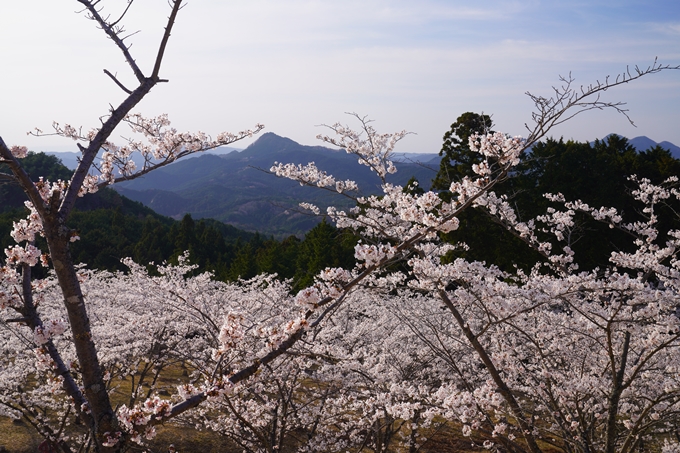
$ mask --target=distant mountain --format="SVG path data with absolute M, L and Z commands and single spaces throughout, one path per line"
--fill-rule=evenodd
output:
M 280 237 L 292 234 L 302 234 L 312 228 L 320 219 L 299 212 L 299 203 L 303 201 L 315 203 L 323 209 L 330 205 L 350 207 L 352 203 L 340 194 L 308 187 L 301 187 L 298 183 L 277 177 L 267 172 L 275 162 L 302 164 L 313 162 L 320 168 L 340 179 L 351 179 L 357 182 L 365 195 L 381 193 L 379 179 L 365 166 L 359 165 L 355 157 L 343 151 L 317 146 L 303 146 L 292 140 L 267 132 L 245 150 L 224 155 L 203 155 L 174 163 L 135 180 L 115 185 L 114 189 L 134 200 L 139 201 L 159 213 L 178 219 L 188 212 L 195 218 L 212 218 L 249 231 L 255 231 Z M 399 171 L 388 178 L 389 182 L 403 185 L 414 175 L 426 190 L 438 169 L 438 163 L 431 165 L 409 162 L 401 162 L 396 164 Z
M 639 136 L 627 141 L 634 147 L 635 147 L 637 151 L 645 151 L 656 146 L 657 144 L 656 142 L 645 136 Z
M 49 151 L 44 154 L 55 156 L 60 159 L 63 165 L 74 171 L 78 164 L 81 154 L 74 152 L 51 152 Z M 209 151 L 205 151 L 205 154 L 225 155 L 235 151 L 239 151 L 243 149 L 228 147 L 220 147 Z M 133 160 L 139 168 L 144 164 L 140 154 L 134 152 L 133 156 Z M 185 159 L 197 157 L 201 154 L 194 154 L 186 157 Z
M 658 145 L 662 148 L 669 150 L 672 156 L 677 159 L 680 159 L 680 148 L 672 143 L 667 141 L 660 142 L 658 143 L 649 138 L 645 136 L 639 136 L 628 140 L 629 143 L 639 152 L 645 151 Z M 606 141 L 609 136 L 613 135 L 622 136 L 619 134 L 609 134 L 601 140 Z
M 310 230 L 319 220 L 299 211 L 299 202 L 304 201 L 315 203 L 323 210 L 330 205 L 350 207 L 351 203 L 341 195 L 300 185 L 294 182 L 276 177 L 268 173 L 268 169 L 276 162 L 303 164 L 313 161 L 317 166 L 340 179 L 356 180 L 365 195 L 381 193 L 378 178 L 366 167 L 358 164 L 355 157 L 344 152 L 319 146 L 303 146 L 292 140 L 267 132 L 245 150 L 225 149 L 210 153 L 202 153 L 193 158 L 184 159 L 134 180 L 116 185 L 114 189 L 120 193 L 151 208 L 160 214 L 179 219 L 188 212 L 195 218 L 212 218 L 248 231 L 256 231 L 281 237 L 293 234 L 301 235 Z M 439 167 L 440 156 L 436 154 L 394 153 L 393 158 L 399 170 L 397 174 L 390 175 L 389 182 L 404 185 L 413 175 L 419 180 L 423 188 L 427 190 Z M 637 150 L 644 151 L 658 144 L 648 137 L 637 137 L 629 141 Z M 680 148 L 669 142 L 658 143 L 675 157 L 680 159 Z M 75 168 L 76 154 L 72 152 L 72 165 L 63 153 L 52 153 Z

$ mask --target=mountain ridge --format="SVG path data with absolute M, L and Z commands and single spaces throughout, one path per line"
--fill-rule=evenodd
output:
M 680 159 L 680 147 L 668 141 L 657 142 L 646 136 L 638 136 L 627 140 L 640 152 L 658 145 L 669 150 L 674 157 Z M 438 153 L 395 153 L 392 155 L 394 162 L 411 163 L 419 163 L 433 165 L 438 165 L 441 158 Z M 65 166 L 72 170 L 76 168 L 80 154 L 75 152 L 64 152 L 46 151 L 45 154 L 52 155 L 60 159 Z M 202 153 L 193 154 L 181 159 L 186 160 L 204 155 L 209 155 L 226 156 L 234 152 L 243 152 L 246 148 L 219 147 L 213 150 L 206 151 Z M 302 145 L 329 151 L 343 152 L 341 150 L 326 148 L 322 146 Z M 599 140 L 604 140 L 611 135 L 623 136 L 619 134 L 613 133 L 605 136 Z M 263 137 L 269 134 L 277 135 L 268 131 L 260 137 Z M 287 138 L 293 143 L 297 143 L 291 139 Z M 142 165 L 140 160 L 137 164 Z M 594 140 L 588 143 L 594 143 Z
M 368 167 L 358 164 L 356 157 L 341 150 L 318 146 L 302 145 L 289 138 L 268 131 L 245 149 L 219 153 L 201 153 L 190 159 L 183 159 L 129 182 L 117 184 L 113 188 L 120 193 L 153 209 L 160 214 L 177 219 L 188 213 L 195 218 L 213 218 L 241 229 L 282 237 L 294 234 L 300 236 L 310 229 L 320 220 L 300 212 L 299 202 L 304 201 L 316 204 L 323 210 L 330 205 L 347 208 L 352 206 L 347 199 L 333 193 L 308 187 L 301 187 L 298 183 L 271 175 L 268 170 L 275 162 L 303 164 L 314 161 L 317 167 L 338 178 L 356 180 L 364 195 L 381 194 L 380 181 Z M 388 182 L 404 185 L 412 175 L 416 177 L 424 189 L 428 189 L 439 168 L 440 157 L 436 154 L 394 153 L 394 159 L 399 172 L 395 175 L 388 175 Z M 658 144 L 644 135 L 628 141 L 639 151 Z M 669 142 L 660 142 L 670 149 L 675 158 L 680 157 L 680 148 Z
M 141 202 L 162 214 L 177 219 L 187 213 L 196 218 L 213 218 L 248 231 L 255 231 L 280 237 L 304 233 L 318 223 L 319 219 L 299 212 L 299 201 L 315 202 L 322 210 L 331 205 L 350 207 L 353 203 L 339 194 L 302 186 L 298 182 L 272 176 L 268 171 L 275 162 L 303 164 L 313 161 L 316 166 L 339 179 L 356 180 L 364 195 L 381 194 L 380 181 L 369 168 L 358 163 L 356 157 L 341 150 L 326 148 L 322 146 L 307 146 L 273 133 L 266 133 L 244 150 L 219 156 L 205 154 L 193 159 L 185 159 L 157 170 L 135 180 L 115 185 L 114 189 L 134 200 Z M 427 166 L 405 162 L 396 164 L 400 171 L 395 175 L 389 175 L 388 182 L 404 185 L 412 175 L 417 177 L 426 190 L 438 169 L 438 165 Z
M 631 145 L 639 152 L 643 152 L 655 147 L 658 146 L 669 151 L 674 158 L 680 159 L 680 147 L 668 141 L 656 142 L 653 140 L 646 136 L 639 136 L 629 139 L 617 133 L 611 133 L 600 140 L 605 141 L 611 136 L 615 135 L 619 137 L 626 138 Z M 595 141 L 591 142 L 591 146 Z

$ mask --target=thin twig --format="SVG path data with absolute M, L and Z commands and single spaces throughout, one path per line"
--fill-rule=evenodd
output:
M 110 72 L 106 69 L 103 69 L 104 73 L 110 77 L 122 90 L 128 94 L 132 94 L 132 91 L 128 89 Z

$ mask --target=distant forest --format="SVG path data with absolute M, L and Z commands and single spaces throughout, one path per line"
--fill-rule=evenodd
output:
M 301 239 L 293 236 L 280 240 L 241 230 L 211 219 L 193 220 L 189 214 L 179 221 L 159 215 L 150 209 L 108 188 L 78 200 L 77 207 L 67 223 L 81 238 L 71 245 L 75 262 L 85 263 L 88 267 L 112 271 L 125 271 L 125 267 L 121 262 L 121 258 L 130 257 L 139 263 L 156 263 L 149 266 L 150 271 L 163 262 L 176 263 L 179 256 L 188 250 L 191 263 L 197 265 L 196 273 L 208 271 L 213 273 L 216 279 L 227 281 L 251 278 L 261 273 L 275 273 L 281 278 L 294 280 L 296 288 L 308 286 L 319 271 L 329 266 L 351 267 L 354 263 L 353 250 L 356 240 L 352 235 L 340 231 L 323 220 Z M 0 247 L 5 248 L 13 244 L 10 234 L 13 221 L 26 217 L 27 211 L 23 204 L 26 198 L 18 187 L 0 183 Z M 21 162 L 30 175 L 43 175 L 49 180 L 70 179 L 72 171 L 63 166 L 56 157 L 32 152 Z M 41 268 L 37 266 L 34 271 L 39 278 Z
M 324 220 L 302 237 L 292 236 L 279 240 L 256 233 L 243 231 L 212 219 L 195 220 L 188 214 L 178 221 L 160 215 L 108 188 L 80 199 L 67 224 L 81 236 L 72 246 L 73 259 L 93 268 L 115 271 L 125 271 L 121 259 L 127 257 L 144 264 L 153 272 L 157 264 L 177 262 L 179 256 L 188 251 L 191 263 L 197 265 L 195 272 L 212 272 L 215 278 L 224 281 L 251 278 L 261 273 L 276 273 L 280 278 L 293 280 L 296 289 L 308 286 L 319 271 L 327 267 L 351 268 L 354 263 L 353 253 L 357 238 L 349 232 L 339 230 Z M 562 193 L 569 200 L 580 199 L 594 206 L 613 206 L 621 212 L 642 214 L 628 196 L 631 174 L 657 182 L 680 174 L 680 161 L 672 157 L 669 151 L 658 146 L 642 152 L 636 151 L 624 137 L 611 136 L 605 141 L 597 141 L 593 144 L 549 139 L 527 152 L 517 171 L 496 188 L 497 193 L 507 196 L 516 205 L 520 216 L 529 219 L 551 206 L 544 193 Z M 451 253 L 449 260 L 459 256 L 495 264 L 508 272 L 515 268 L 528 269 L 541 259 L 482 210 L 467 210 L 460 218 L 461 228 L 444 236 L 445 241 L 470 244 L 469 251 L 463 248 Z M 584 217 L 573 230 L 572 242 L 582 270 L 606 267 L 611 251 L 625 249 L 629 242 L 620 231 L 613 231 Z M 469 173 L 475 157 L 466 147 L 467 137 L 476 129 L 462 126 L 476 116 L 459 118 L 445 138 L 440 169 L 432 185 L 445 198 L 450 182 Z M 13 242 L 9 234 L 13 222 L 25 216 L 24 195 L 16 186 L 0 183 L 0 247 L 5 248 Z M 41 175 L 50 180 L 68 180 L 72 173 L 56 157 L 32 152 L 21 162 L 32 177 Z M 675 213 L 680 211 L 678 206 L 662 206 L 657 214 L 663 222 L 677 221 Z M 421 190 L 413 185 L 404 190 Z

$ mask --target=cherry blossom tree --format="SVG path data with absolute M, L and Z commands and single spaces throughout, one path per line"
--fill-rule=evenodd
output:
M 120 16 L 114 17 L 104 12 L 99 1 L 79 0 L 84 15 L 102 29 L 123 54 L 135 77 L 137 85 L 129 90 L 111 72 L 104 70 L 125 93 L 123 101 L 101 118 L 101 126 L 86 133 L 70 125 L 53 124 L 54 134 L 75 139 L 81 153 L 80 162 L 70 181 L 32 181 L 22 167 L 20 161 L 28 151 L 22 146 L 8 146 L 0 138 L 0 161 L 10 168 L 12 174 L 3 174 L 3 178 L 18 183 L 28 196 L 29 217 L 16 225 L 13 237 L 22 243 L 7 250 L 7 259 L 1 273 L 0 307 L 13 309 L 19 315 L 11 321 L 25 324 L 36 333 L 47 360 L 53 362 L 55 376 L 62 381 L 63 389 L 74 402 L 74 409 L 86 422 L 96 436 L 94 441 L 98 449 L 104 448 L 105 433 L 116 432 L 118 424 L 106 387 L 104 370 L 95 345 L 90 319 L 76 269 L 69 251 L 69 243 L 78 238 L 65 224 L 77 198 L 109 184 L 139 176 L 188 154 L 228 144 L 258 132 L 262 126 L 235 134 L 221 133 L 214 139 L 203 133 L 181 133 L 171 127 L 166 116 L 148 119 L 131 111 L 158 83 L 168 82 L 160 76 L 161 66 L 173 26 L 182 5 L 182 0 L 169 1 L 171 9 L 150 75 L 145 74 L 132 56 L 122 22 L 133 2 L 128 2 Z M 60 321 L 45 318 L 37 309 L 30 269 L 42 258 L 44 263 L 50 262 L 56 274 L 66 309 L 66 317 Z M 76 379 L 52 341 L 53 337 L 63 332 L 67 324 L 72 334 L 72 342 L 76 352 L 80 383 Z M 122 124 L 128 124 L 133 133 L 140 135 L 142 139 L 130 139 L 126 145 L 118 146 L 108 141 L 113 132 Z M 35 234 L 43 235 L 48 245 L 49 255 L 44 254 L 35 247 Z M 138 169 L 130 157 L 133 152 L 140 152 L 144 158 L 143 167 Z M 89 171 L 94 168 L 100 171 L 97 176 Z
M 668 441 L 677 423 L 678 386 L 675 364 L 678 360 L 677 230 L 658 232 L 654 205 L 678 195 L 676 177 L 657 185 L 631 177 L 640 187 L 633 193 L 648 221 L 625 222 L 614 208 L 589 206 L 577 200 L 568 202 L 559 194 L 545 194 L 555 203 L 563 203 L 563 209 L 552 208 L 534 220 L 520 221 L 506 198 L 495 194 L 492 188 L 518 164 L 524 150 L 544 136 L 551 127 L 592 108 L 610 107 L 625 114 L 620 103 L 603 104 L 598 97 L 603 90 L 664 68 L 655 63 L 647 69 L 575 91 L 570 77 L 551 99 L 531 96 L 538 108 L 527 140 L 498 133 L 471 136 L 469 149 L 482 155 L 482 161 L 472 166 L 473 175 L 450 183 L 451 202 L 443 200 L 434 192 L 416 194 L 385 182 L 385 176 L 395 170 L 388 158 L 395 145 L 406 133 L 378 134 L 367 119 L 354 115 L 361 123 L 360 133 L 338 124 L 329 127 L 338 137 L 319 136 L 322 140 L 361 156 L 359 162 L 372 168 L 383 183 L 383 196 L 360 197 L 347 192 L 359 190 L 352 181 L 338 181 L 312 164 L 305 165 L 277 164 L 270 170 L 276 174 L 357 199 L 357 208 L 345 212 L 330 207 L 326 213 L 341 227 L 352 229 L 366 239 L 355 248 L 363 285 L 393 292 L 405 287 L 428 295 L 453 316 L 455 330 L 444 335 L 458 338 L 452 348 L 425 334 L 433 328 L 408 322 L 439 357 L 475 357 L 475 363 L 455 362 L 458 379 L 440 386 L 440 414 L 463 425 L 463 434 L 485 433 L 484 448 L 539 452 L 545 444 L 567 451 L 632 451 L 644 444 L 665 441 L 665 451 L 679 448 Z M 456 214 L 470 207 L 485 210 L 545 258 L 529 273 L 505 273 L 484 263 L 446 260 L 447 252 L 466 245 L 441 243 L 437 234 L 458 228 Z M 633 235 L 635 253 L 613 252 L 610 268 L 580 274 L 567 240 L 576 210 Z M 304 202 L 302 207 L 318 214 L 318 207 Z M 553 251 L 555 242 L 564 244 Z M 658 237 L 669 238 L 659 244 Z
M 143 443 L 155 435 L 154 418 L 201 394 L 206 398 L 195 410 L 181 413 L 174 422 L 213 431 L 234 441 L 245 451 L 280 451 L 290 448 L 307 451 L 334 451 L 345 447 L 382 452 L 398 445 L 421 445 L 437 422 L 418 417 L 431 403 L 423 403 L 437 388 L 446 373 L 433 373 L 432 353 L 416 344 L 413 333 L 403 330 L 379 293 L 355 292 L 347 296 L 352 302 L 341 307 L 322 330 L 290 347 L 281 359 L 266 365 L 248 379 L 233 384 L 228 377 L 252 364 L 253 357 L 266 357 L 299 328 L 290 319 L 305 314 L 288 285 L 268 275 L 230 285 L 215 281 L 207 274 L 186 278 L 196 268 L 182 261 L 176 266 L 159 266 L 160 276 L 150 276 L 145 267 L 128 260 L 129 273 L 115 273 L 79 269 L 79 277 L 88 308 L 106 387 L 120 423 L 120 430 L 109 435 L 104 443 L 115 444 L 125 436 L 132 443 Z M 43 348 L 47 334 L 77 382 L 80 372 L 70 330 L 45 332 L 24 327 L 0 330 L 4 354 L 0 360 L 0 414 L 25 420 L 63 449 L 79 450 L 92 442 L 92 434 L 79 416 L 74 418 L 74 408 L 53 371 L 53 363 Z M 52 275 L 39 283 L 33 293 L 44 318 L 59 320 L 67 317 L 57 279 Z M 179 369 L 185 373 L 180 382 L 163 378 L 169 373 L 176 375 Z M 404 348 L 404 343 L 417 346 L 413 349 Z
M 665 450 L 679 449 L 670 436 L 678 421 L 678 291 L 677 229 L 666 232 L 667 242 L 659 243 L 654 206 L 678 194 L 675 179 L 658 186 L 641 179 L 635 195 L 642 205 L 648 221 L 626 223 L 620 213 L 550 194 L 557 207 L 530 222 L 519 222 L 507 200 L 494 194 L 493 187 L 509 175 L 527 147 L 544 137 L 552 127 L 588 109 L 611 108 L 625 114 L 622 104 L 599 100 L 605 90 L 671 67 L 656 64 L 578 89 L 568 77 L 550 98 L 531 96 L 537 108 L 526 140 L 500 133 L 471 136 L 470 149 L 483 156 L 471 175 L 450 184 L 451 199 L 445 202 L 435 192 L 412 193 L 385 181 L 396 169 L 389 156 L 406 133 L 380 134 L 362 117 L 360 133 L 338 123 L 329 128 L 337 135 L 320 138 L 357 156 L 382 181 L 383 196 L 362 197 L 354 181 L 340 181 L 312 165 L 276 164 L 272 172 L 355 199 L 357 206 L 349 212 L 331 208 L 326 213 L 340 227 L 353 229 L 364 238 L 356 247 L 356 269 L 324 269 L 311 286 L 292 296 L 287 285 L 267 276 L 232 286 L 213 282 L 208 275 L 185 279 L 187 266 L 160 267 L 161 277 L 150 276 L 130 261 L 130 274 L 105 274 L 78 269 L 71 257 L 68 244 L 78 238 L 65 224 L 77 198 L 112 183 L 137 177 L 186 155 L 227 144 L 258 132 L 262 126 L 235 134 L 178 133 L 165 116 L 149 119 L 131 112 L 158 82 L 165 49 L 183 1 L 174 0 L 150 76 L 143 73 L 131 54 L 120 23 L 132 1 L 118 19 L 103 14 L 98 1 L 78 0 L 87 16 L 120 48 L 138 83 L 132 90 L 106 71 L 126 97 L 103 117 L 101 127 L 88 132 L 55 122 L 54 133 L 77 141 L 81 160 L 70 181 L 32 181 L 20 164 L 28 149 L 0 142 L 0 161 L 12 170 L 2 176 L 18 183 L 27 194 L 29 217 L 16 223 L 12 234 L 18 245 L 8 248 L 0 276 L 0 309 L 15 316 L 4 321 L 0 403 L 4 414 L 24 417 L 60 451 L 120 451 L 155 434 L 155 426 L 178 417 L 194 417 L 251 450 L 276 450 L 292 440 L 308 450 L 351 448 L 385 451 L 398 442 L 416 452 L 441 418 L 459 423 L 464 435 L 490 449 L 539 452 L 545 444 L 566 451 L 631 451 L 645 443 L 666 442 Z M 505 273 L 483 263 L 445 259 L 451 248 L 466 246 L 439 242 L 439 233 L 458 229 L 457 214 L 469 208 L 485 209 L 546 258 L 529 273 Z M 544 234 L 562 242 L 575 211 L 582 211 L 632 234 L 636 252 L 612 254 L 612 268 L 579 274 L 567 243 L 557 251 Z M 162 398 L 159 377 L 165 368 L 187 366 L 187 380 Z M 136 136 L 120 147 L 109 140 L 114 130 L 127 124 Z M 39 264 L 53 267 L 53 274 L 45 280 L 31 279 L 31 268 Z M 449 316 L 447 323 L 436 323 L 431 314 L 443 306 Z M 143 155 L 143 168 L 137 168 L 130 156 L 136 151 Z M 44 236 L 48 251 L 38 250 L 35 235 Z M 74 413 L 83 428 L 69 428 Z M 314 390 L 301 376 L 313 373 Z M 408 333 L 397 333 L 394 325 L 408 326 Z M 370 331 L 375 340 L 356 343 Z
M 415 194 L 385 184 L 385 196 L 362 199 L 353 214 L 330 209 L 338 222 L 349 223 L 366 238 L 355 250 L 361 264 L 355 270 L 326 269 L 312 286 L 292 296 L 288 285 L 266 276 L 232 286 L 210 280 L 209 274 L 185 279 L 192 266 L 160 267 L 161 277 L 149 276 L 143 267 L 127 260 L 131 272 L 117 275 L 77 269 L 80 287 L 88 301 L 93 340 L 98 346 L 107 395 L 119 405 L 116 411 L 119 430 L 105 434 L 103 447 L 153 437 L 156 424 L 177 416 L 229 436 L 249 451 L 274 451 L 290 444 L 310 451 L 352 449 L 383 452 L 397 447 L 418 451 L 443 423 L 456 423 L 474 446 L 513 451 L 531 451 L 531 438 L 540 451 L 546 444 L 565 451 L 629 451 L 666 442 L 666 451 L 675 448 L 668 438 L 678 421 L 677 344 L 677 231 L 668 231 L 666 244 L 657 244 L 656 205 L 679 195 L 674 178 L 659 186 L 633 178 L 639 189 L 634 193 L 648 221 L 631 223 L 611 208 L 593 208 L 579 201 L 567 202 L 560 194 L 548 195 L 556 207 L 533 221 L 518 222 L 507 201 L 490 191 L 481 192 L 470 205 L 488 210 L 546 258 L 529 273 L 505 273 L 482 263 L 441 260 L 456 245 L 441 243 L 431 230 L 455 228 L 455 221 L 440 218 L 443 202 L 431 193 Z M 12 329 L 3 340 L 8 352 L 2 369 L 4 413 L 22 416 L 63 449 L 89 443 L 92 432 L 69 425 L 74 405 L 70 403 L 47 347 L 54 346 L 76 383 L 81 373 L 71 331 L 62 321 L 68 314 L 56 276 L 40 281 L 34 281 L 31 294 L 45 321 L 40 329 Z M 630 233 L 637 251 L 612 255 L 612 269 L 579 274 L 567 244 L 557 251 L 547 237 L 564 242 L 577 210 Z M 508 161 L 497 150 L 517 151 L 523 142 L 496 134 L 473 142 L 471 148 L 488 147 L 494 163 Z M 158 379 L 164 368 L 186 366 L 188 379 L 177 387 L 162 385 Z M 21 299 L 14 281 L 2 285 L 8 310 Z M 424 233 L 420 241 L 400 250 L 394 238 Z M 29 221 L 18 222 L 15 233 L 19 238 Z M 477 186 L 462 180 L 456 193 Z M 488 175 L 491 158 L 476 170 Z

